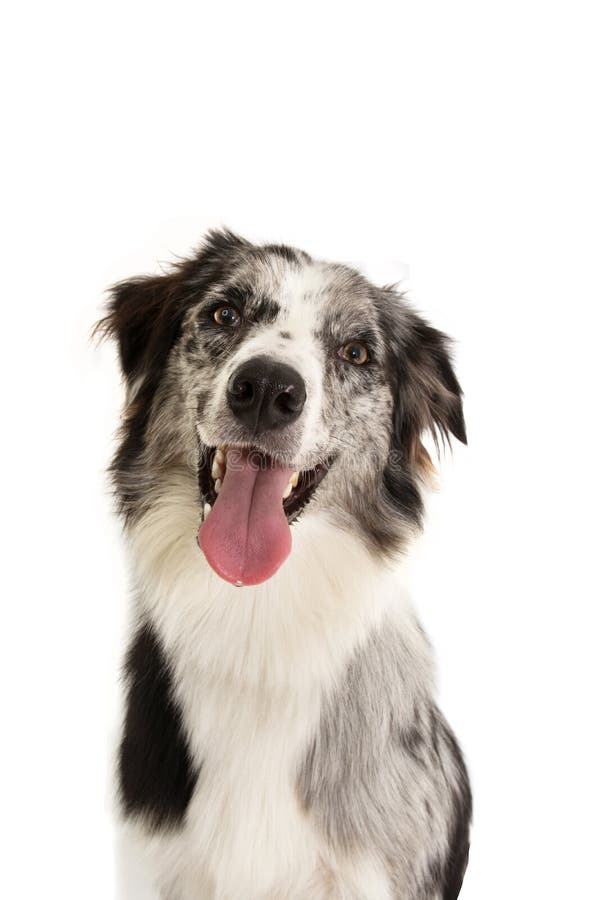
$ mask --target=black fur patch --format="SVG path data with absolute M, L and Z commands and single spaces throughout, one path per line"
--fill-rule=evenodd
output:
M 242 315 L 247 316 L 251 321 L 269 324 L 276 320 L 281 308 L 278 303 L 268 296 L 257 294 L 252 285 L 237 284 L 227 285 L 223 293 L 226 299 L 234 305 Z
M 445 776 L 452 803 L 451 819 L 449 823 L 447 854 L 442 858 L 430 861 L 427 896 L 441 891 L 442 900 L 458 900 L 468 863 L 470 844 L 470 832 L 472 817 L 472 797 L 468 775 L 462 753 L 454 735 L 435 706 L 430 709 L 430 738 L 432 749 L 439 762 L 441 771 L 445 772 L 440 748 L 442 742 L 446 752 L 450 752 L 453 762 L 454 772 L 451 780 Z
M 119 782 L 122 806 L 126 816 L 143 815 L 152 828 L 175 826 L 182 822 L 199 774 L 193 765 L 182 725 L 181 713 L 172 695 L 171 672 L 152 626 L 146 624 L 142 626 L 134 637 L 126 659 L 125 672 L 128 685 L 127 710 L 124 733 L 119 752 Z
M 253 301 L 252 308 L 252 316 L 253 320 L 265 324 L 269 324 L 275 321 L 280 311 L 280 307 L 278 303 L 270 298 L 265 296 L 261 296 Z
M 462 754 L 454 735 L 449 728 L 444 727 L 446 742 L 451 746 L 460 780 L 459 789 L 453 793 L 453 818 L 448 847 L 448 854 L 442 874 L 442 900 L 455 900 L 459 896 L 468 862 L 470 845 L 470 829 L 472 817 L 472 798 L 468 776 Z
M 420 491 L 412 474 L 401 466 L 399 461 L 391 452 L 390 457 L 383 474 L 384 498 L 386 503 L 405 519 L 419 527 L 421 526 L 424 506 Z

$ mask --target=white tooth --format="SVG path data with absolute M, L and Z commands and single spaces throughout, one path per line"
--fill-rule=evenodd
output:
M 215 461 L 221 466 L 225 461 L 226 456 L 225 452 L 225 448 L 223 446 L 219 446 L 215 453 Z
M 204 507 L 204 520 L 206 520 L 212 508 L 210 504 L 205 502 Z
M 213 479 L 222 479 L 223 471 L 222 467 L 217 460 L 215 455 L 212 467 L 211 474 Z
M 222 482 L 221 478 L 217 478 L 214 484 L 214 489 L 216 494 L 218 494 L 221 488 L 222 484 Z
M 294 472 L 291 478 L 290 477 L 290 482 L 293 487 L 295 487 L 298 485 L 299 477 L 299 472 Z
M 287 499 L 290 495 L 292 491 L 292 485 L 290 481 L 287 485 L 285 490 L 283 494 L 283 500 Z

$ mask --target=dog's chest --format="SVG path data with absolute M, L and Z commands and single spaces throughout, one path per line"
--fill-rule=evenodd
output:
M 207 572 L 190 533 L 194 510 L 180 523 L 185 503 L 173 503 L 174 527 L 165 527 L 165 514 L 153 514 L 131 535 L 136 557 L 135 571 L 144 588 L 144 612 L 153 620 L 172 672 L 174 693 L 192 758 L 199 773 L 182 827 L 170 833 L 155 834 L 147 846 L 160 868 L 159 881 L 168 888 L 166 896 L 178 900 L 315 900 L 333 897 L 330 852 L 313 819 L 303 811 L 297 788 L 299 773 L 319 728 L 322 703 L 342 677 L 358 646 L 365 642 L 397 595 L 395 582 L 384 577 L 352 534 L 332 530 L 327 518 L 312 515 L 295 536 L 295 555 L 267 584 L 239 591 Z M 349 896 L 385 898 L 383 889 L 372 895 L 362 888 Z M 164 548 L 164 534 L 180 534 Z
M 251 885 L 255 897 L 295 896 L 300 887 L 304 890 L 316 874 L 319 864 L 319 838 L 299 802 L 296 784 L 299 767 L 317 727 L 320 710 L 319 692 L 298 691 L 278 699 L 255 690 L 244 693 L 218 682 L 188 685 L 180 678 L 177 690 L 194 759 L 200 770 L 197 785 L 187 812 L 185 826 L 175 849 L 177 885 L 184 897 L 205 896 L 199 892 L 199 884 L 209 897 L 223 898 L 239 896 L 240 885 Z

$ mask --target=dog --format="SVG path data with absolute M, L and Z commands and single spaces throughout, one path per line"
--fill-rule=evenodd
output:
M 315 260 L 305 252 L 283 245 L 256 245 L 226 230 L 210 231 L 199 250 L 164 273 L 126 280 L 113 288 L 100 330 L 117 342 L 126 391 L 120 442 L 110 469 L 131 565 L 133 604 L 130 642 L 125 661 L 126 708 L 117 766 L 120 810 L 162 897 L 177 900 L 456 900 L 468 858 L 472 797 L 462 754 L 434 699 L 431 650 L 403 587 L 400 562 L 422 524 L 424 494 L 433 468 L 423 435 L 466 442 L 461 389 L 452 367 L 448 339 L 418 316 L 397 289 L 377 287 L 351 267 Z

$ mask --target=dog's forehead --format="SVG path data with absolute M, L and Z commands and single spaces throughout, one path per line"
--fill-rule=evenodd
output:
M 276 324 L 288 327 L 299 326 L 317 332 L 336 321 L 342 324 L 368 320 L 373 314 L 372 289 L 367 280 L 357 272 L 346 266 L 315 260 L 290 260 L 273 257 L 254 261 L 236 275 L 251 286 L 255 295 L 269 300 L 274 306 Z

